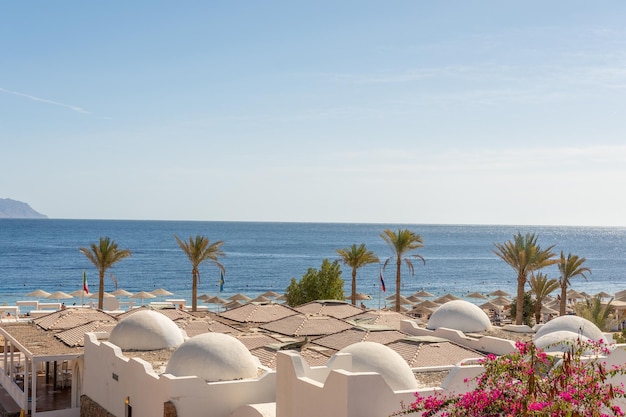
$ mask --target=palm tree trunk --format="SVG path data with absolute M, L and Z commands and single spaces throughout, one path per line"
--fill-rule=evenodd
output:
M 192 271 L 192 312 L 196 312 L 197 310 L 197 276 L 198 272 L 196 268 L 195 267 Z
M 523 314 L 524 296 L 525 290 L 526 277 L 522 275 L 519 275 L 518 278 L 517 294 L 516 307 L 516 314 L 515 325 L 521 325 L 523 321 Z
M 562 316 L 566 314 L 566 308 L 567 288 L 567 282 L 563 280 L 563 285 L 561 285 L 561 297 L 559 305 L 559 315 Z
M 351 297 L 352 305 L 356 305 L 356 275 L 357 273 L 356 268 L 353 268 L 352 273 L 352 286 Z
M 99 280 L 98 301 L 98 309 L 101 310 L 103 309 L 104 287 L 104 281 L 105 271 L 100 269 L 99 274 Z
M 401 275 L 401 259 L 398 255 L 397 261 L 396 280 L 395 309 L 396 312 L 400 312 L 400 297 Z
M 535 312 L 535 324 L 539 324 L 541 319 L 542 300 L 538 299 L 536 299 Z

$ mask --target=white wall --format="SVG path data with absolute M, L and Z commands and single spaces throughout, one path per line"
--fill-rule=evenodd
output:
M 401 331 L 416 336 L 432 336 L 446 339 L 461 346 L 474 350 L 492 353 L 498 355 L 504 355 L 516 351 L 515 345 L 514 341 L 485 336 L 479 338 L 475 338 L 467 336 L 462 332 L 457 330 L 444 328 L 439 328 L 435 330 L 430 330 L 419 327 L 415 321 L 406 320 L 401 322 Z
M 208 383 L 196 377 L 175 377 L 167 374 L 161 375 L 156 374 L 150 364 L 138 358 L 127 358 L 117 346 L 107 342 L 99 342 L 93 333 L 86 333 L 85 338 L 84 369 L 84 393 L 112 414 L 120 416 L 125 415 L 125 398 L 129 398 L 134 417 L 151 417 L 163 415 L 163 403 L 171 400 L 175 405 L 179 417 L 195 417 L 205 415 L 216 417 L 227 417 L 237 408 L 246 404 L 275 401 L 275 372 L 269 372 L 257 379 L 226 382 Z M 113 379 L 113 374 L 117 375 L 117 380 Z

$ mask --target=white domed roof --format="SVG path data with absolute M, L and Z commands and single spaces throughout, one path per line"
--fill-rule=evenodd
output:
M 604 340 L 604 336 L 601 330 L 594 324 L 590 321 L 578 316 L 567 315 L 561 316 L 551 320 L 540 328 L 535 335 L 535 340 L 550 333 L 560 331 L 567 331 L 584 336 L 594 341 Z
M 579 338 L 584 342 L 589 340 L 586 336 L 581 336 L 577 333 L 566 330 L 559 330 L 561 331 L 556 331 L 545 334 L 535 339 L 534 342 L 535 346 L 547 352 L 565 352 L 571 350 L 573 346 Z
M 143 310 L 132 314 L 119 322 L 112 330 L 108 341 L 124 350 L 137 350 L 141 351 L 154 350 L 177 347 L 183 342 L 183 333 L 175 323 L 163 314 L 150 310 Z
M 168 362 L 165 372 L 177 376 L 196 376 L 209 382 L 226 381 L 256 377 L 258 373 L 258 367 L 257 362 L 243 343 L 230 335 L 218 333 L 205 333 L 190 338 L 175 351 Z
M 447 302 L 439 307 L 431 316 L 427 325 L 427 329 L 433 330 L 442 327 L 467 332 L 481 332 L 491 329 L 491 323 L 486 313 L 474 304 L 463 300 L 453 300 Z
M 398 390 L 417 389 L 417 383 L 414 374 L 405 360 L 396 352 L 387 346 L 374 342 L 359 342 L 343 348 L 340 352 L 352 354 L 352 372 L 374 372 L 379 373 L 391 388 L 394 392 Z

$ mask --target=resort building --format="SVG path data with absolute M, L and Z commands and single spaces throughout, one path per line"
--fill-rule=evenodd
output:
M 311 417 L 323 415 L 342 417 L 361 417 L 389 415 L 413 401 L 415 391 L 425 395 L 436 392 L 462 392 L 472 388 L 466 382 L 484 371 L 477 361 L 486 353 L 505 354 L 515 349 L 513 339 L 531 339 L 536 333 L 536 343 L 565 339 L 580 335 L 596 340 L 612 341 L 590 323 L 576 316 L 563 316 L 533 330 L 525 327 L 494 328 L 483 310 L 468 302 L 453 300 L 438 308 L 426 323 L 400 313 L 372 310 L 366 311 L 343 302 L 313 302 L 294 309 L 277 303 L 248 303 L 217 314 L 193 314 L 177 309 L 153 310 L 144 306 L 115 316 L 89 309 L 68 309 L 35 319 L 28 323 L 12 323 L 0 327 L 4 342 L 4 359 L 0 384 L 21 408 L 34 416 L 144 417 Z M 626 359 L 626 350 L 615 344 L 606 362 L 623 363 Z

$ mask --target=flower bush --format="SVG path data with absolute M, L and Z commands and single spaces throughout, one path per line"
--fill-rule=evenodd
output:
M 624 416 L 624 412 L 615 403 L 614 399 L 626 397 L 623 386 L 611 382 L 610 378 L 618 374 L 626 374 L 626 364 L 608 369 L 603 359 L 608 352 L 607 346 L 600 342 L 578 340 L 568 345 L 566 351 L 561 355 L 549 355 L 530 342 L 516 344 L 517 351 L 511 354 L 498 357 L 489 355 L 481 361 L 486 371 L 476 378 L 476 388 L 463 394 L 437 394 L 425 397 L 415 393 L 416 401 L 400 410 L 396 415 L 416 413 L 423 417 L 434 416 L 497 417 L 535 416 L 582 417 Z

